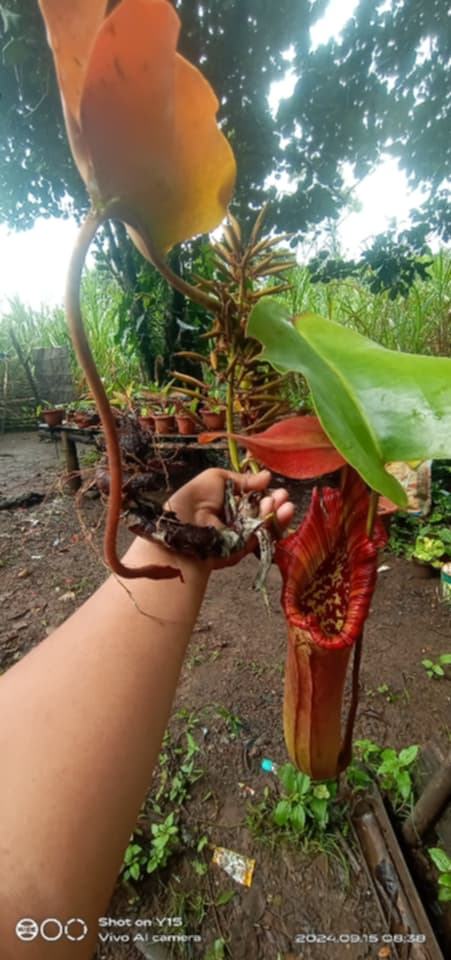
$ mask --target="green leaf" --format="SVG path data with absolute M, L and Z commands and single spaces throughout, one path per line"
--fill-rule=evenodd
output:
M 451 872 L 449 873 L 445 873 L 440 876 L 438 880 L 439 885 L 451 888 Z
M 391 748 L 388 748 L 383 750 L 381 754 L 381 758 L 382 762 L 378 770 L 378 773 L 390 772 L 397 768 L 398 764 L 398 758 L 395 750 Z
M 443 849 L 439 848 L 429 848 L 428 850 L 429 854 L 435 865 L 439 871 L 444 872 L 451 871 L 451 859 Z
M 326 784 L 317 784 L 313 789 L 313 794 L 315 798 L 328 800 L 330 797 L 330 792 Z
M 444 902 L 446 902 L 451 901 L 451 889 L 445 888 L 441 888 L 439 892 L 438 897 L 439 901 Z
M 226 890 L 216 899 L 215 904 L 217 906 L 222 906 L 228 904 L 234 897 L 237 891 L 233 890 Z
M 387 350 L 352 330 L 334 322 L 311 314 L 303 314 L 292 323 L 288 307 L 267 297 L 259 301 L 249 317 L 247 334 L 261 341 L 264 347 L 262 356 L 281 372 L 294 371 L 302 373 L 308 381 L 315 409 L 326 433 L 342 455 L 359 473 L 370 486 L 402 506 L 407 505 L 407 496 L 399 483 L 384 470 L 386 462 L 451 458 L 451 359 L 416 355 Z
M 277 805 L 273 815 L 274 822 L 279 826 L 284 826 L 287 822 L 290 816 L 291 810 L 291 804 L 286 800 L 281 800 Z
M 405 769 L 399 772 L 396 778 L 396 784 L 400 794 L 405 801 L 410 797 L 412 791 L 412 787 L 410 775 Z
M 410 745 L 412 746 L 402 749 L 399 753 L 399 762 L 404 766 L 409 766 L 416 760 L 418 753 L 419 748 L 418 745 Z
M 129 870 L 129 874 L 134 880 L 138 880 L 140 877 L 140 867 L 139 863 L 135 862 L 130 866 Z
M 296 771 L 295 767 L 291 764 L 286 764 L 280 768 L 278 772 L 279 779 L 280 779 L 287 793 L 291 794 L 295 792 L 296 782 Z
M 451 664 L 451 654 L 443 654 L 439 656 L 439 663 L 446 665 L 447 665 Z
M 303 832 L 305 827 L 306 817 L 305 809 L 302 804 L 297 804 L 291 808 L 290 819 L 291 823 L 295 830 L 301 833 Z
M 311 778 L 306 774 L 299 772 L 296 775 L 296 789 L 300 796 L 304 796 L 309 791 L 311 783 Z
M 326 826 L 328 821 L 328 803 L 327 799 L 320 799 L 313 797 L 310 803 L 310 808 L 316 820 L 323 829 Z

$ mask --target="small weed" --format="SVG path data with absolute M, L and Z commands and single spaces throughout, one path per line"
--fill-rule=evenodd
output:
M 228 732 L 231 739 L 236 739 L 240 734 L 245 726 L 245 723 L 236 715 L 235 715 L 225 708 L 217 707 L 216 710 L 216 715 L 222 717 L 225 721 Z
M 446 902 L 451 902 L 451 859 L 443 849 L 439 848 L 429 848 L 428 851 L 433 862 L 439 872 L 438 884 L 440 888 L 438 895 L 439 901 Z
M 327 827 L 329 820 L 329 801 L 337 796 L 337 784 L 333 782 L 313 784 L 309 776 L 296 770 L 292 764 L 287 764 L 279 769 L 278 774 L 285 790 L 285 795 L 278 803 L 273 815 L 274 824 L 279 827 L 285 827 L 289 830 L 301 834 L 307 831 L 313 834 L 323 832 Z
M 443 669 L 443 665 L 451 665 L 451 654 L 441 654 L 435 662 L 429 659 L 422 660 L 421 662 L 426 671 L 427 675 L 430 679 L 436 679 L 445 676 L 445 672 Z
M 393 703 L 398 700 L 398 694 L 394 693 L 387 684 L 382 684 L 376 688 L 376 692 L 384 696 L 387 702 Z
M 80 458 L 81 465 L 84 467 L 91 467 L 96 465 L 102 457 L 102 453 L 98 450 L 94 448 L 84 451 Z
M 292 764 L 288 763 L 281 767 L 277 774 L 283 788 L 282 794 L 275 806 L 268 787 L 264 788 L 262 800 L 256 803 L 248 803 L 247 822 L 250 831 L 271 843 L 283 838 L 296 842 L 306 842 L 307 846 L 317 843 L 322 850 L 327 848 L 334 835 L 326 833 L 328 827 L 336 827 L 338 817 L 343 821 L 343 809 L 334 804 L 337 793 L 337 785 L 336 781 L 317 782 L 313 783 L 309 776 L 298 771 Z
M 185 720 L 184 746 L 174 746 L 167 732 L 164 737 L 157 770 L 159 781 L 157 790 L 149 802 L 151 816 L 158 818 L 159 822 L 152 822 L 146 837 L 141 827 L 135 831 L 125 852 L 121 875 L 124 882 L 141 881 L 149 874 L 165 867 L 171 855 L 180 846 L 180 808 L 188 797 L 191 786 L 203 776 L 203 772 L 196 764 L 196 756 L 200 748 L 191 732 L 199 720 L 191 714 L 184 714 L 181 719 Z M 202 844 L 199 840 L 198 849 L 199 853 L 202 849 Z M 206 837 L 203 845 L 209 841 Z
M 440 479 L 432 482 L 432 497 L 433 509 L 426 521 L 423 518 L 401 513 L 396 513 L 392 520 L 390 528 L 389 547 L 395 555 L 410 557 L 414 554 L 419 558 L 423 558 L 422 549 L 424 552 L 424 558 L 427 562 L 443 555 L 451 553 L 451 493 L 441 485 L 443 481 L 449 484 L 449 480 L 444 476 Z M 424 539 L 431 542 L 424 544 Z M 449 474 L 449 466 L 446 470 Z
M 151 824 L 151 831 L 152 835 L 150 845 L 147 849 L 133 839 L 125 851 L 122 875 L 125 882 L 130 880 L 141 881 L 146 875 L 166 866 L 171 855 L 179 844 L 179 834 L 178 827 L 174 821 L 173 811 L 162 824 Z
M 209 945 L 205 954 L 204 960 L 225 960 L 226 954 L 226 943 L 223 938 L 219 938 L 214 941 L 214 943 Z
M 358 756 L 368 768 L 369 774 L 354 760 L 347 770 L 347 781 L 356 790 L 364 789 L 369 786 L 371 779 L 370 772 L 377 777 L 382 791 L 387 794 L 396 813 L 400 813 L 413 802 L 413 790 L 411 776 L 411 769 L 416 760 L 419 749 L 417 745 L 412 745 L 398 752 L 390 748 L 382 749 L 376 744 L 368 740 L 359 740 L 354 743 Z

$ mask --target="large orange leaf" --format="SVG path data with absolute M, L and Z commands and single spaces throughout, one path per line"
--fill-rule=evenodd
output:
M 180 23 L 174 10 L 167 0 L 124 0 L 105 18 L 106 0 L 40 0 L 55 58 L 69 135 L 76 162 L 96 206 L 108 207 L 109 214 L 122 219 L 130 226 L 133 239 L 146 256 L 150 256 L 149 246 L 162 250 L 198 233 L 212 229 L 222 220 L 232 193 L 235 179 L 235 163 L 231 149 L 216 123 L 217 99 L 201 73 L 176 52 Z

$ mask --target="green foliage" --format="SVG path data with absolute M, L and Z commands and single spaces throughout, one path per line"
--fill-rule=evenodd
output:
M 418 745 L 412 745 L 398 752 L 391 748 L 383 749 L 376 744 L 369 740 L 358 740 L 354 742 L 355 756 L 346 773 L 348 783 L 356 790 L 365 789 L 371 782 L 371 773 L 377 777 L 382 791 L 387 794 L 396 813 L 401 814 L 413 804 L 413 790 L 411 772 L 418 755 Z M 365 764 L 366 770 L 361 767 L 359 760 Z
M 124 882 L 144 880 L 147 875 L 165 867 L 171 856 L 180 845 L 180 822 L 181 806 L 189 798 L 191 786 L 201 777 L 203 772 L 196 764 L 196 757 L 199 747 L 192 733 L 198 721 L 189 715 L 186 719 L 184 734 L 185 742 L 183 746 L 173 745 L 167 733 L 164 738 L 157 771 L 159 780 L 158 786 L 150 801 L 150 830 L 145 830 L 141 827 L 136 829 L 125 852 L 121 875 Z M 195 853 L 200 854 L 208 840 L 205 835 L 198 840 Z M 202 872 L 202 860 L 195 860 L 198 866 L 193 868 L 199 876 Z
M 315 260 L 306 268 L 298 267 L 288 275 L 292 288 L 280 298 L 286 302 L 293 316 L 305 311 L 328 317 L 365 335 L 383 346 L 408 353 L 431 354 L 446 356 L 451 355 L 451 325 L 449 317 L 449 305 L 451 301 L 451 256 L 445 251 L 420 263 L 425 266 L 424 279 L 417 277 L 406 294 L 392 299 L 388 290 L 377 293 L 372 290 L 373 272 L 370 267 L 360 268 L 355 275 L 343 261 L 322 259 L 323 274 L 328 280 L 313 283 L 310 272 L 314 268 Z M 329 276 L 335 270 L 337 277 Z
M 416 0 L 399 0 L 388 7 L 361 2 L 338 35 L 334 34 L 328 42 L 312 47 L 310 30 L 326 11 L 326 1 L 280 0 L 276 15 L 273 4 L 249 0 L 244 18 L 239 4 L 211 0 L 202 6 L 183 0 L 176 5 L 182 21 L 180 49 L 193 63 L 200 65 L 221 103 L 221 119 L 236 152 L 240 175 L 235 200 L 239 213 L 258 208 L 271 193 L 276 197 L 270 213 L 281 230 L 296 230 L 337 216 L 347 192 L 343 170 L 348 162 L 357 181 L 375 165 L 382 152 L 398 157 L 412 180 L 425 184 L 433 201 L 424 220 L 444 230 L 449 222 L 449 197 L 440 185 L 450 177 L 451 157 L 449 134 L 447 3 L 442 0 L 421 4 Z M 0 218 L 14 225 L 28 226 L 35 216 L 59 212 L 67 193 L 82 208 L 88 200 L 68 150 L 52 60 L 37 3 L 9 0 L 0 7 L 2 23 L 0 86 L 2 93 L 0 152 Z M 298 80 L 293 95 L 283 101 L 276 116 L 272 114 L 267 98 L 272 82 L 282 79 L 288 66 L 283 54 L 290 46 L 294 57 L 290 66 Z M 293 194 L 284 197 L 266 183 L 274 173 L 277 184 L 282 172 L 289 178 Z
M 439 872 L 439 876 L 438 883 L 440 888 L 438 896 L 439 901 L 446 902 L 451 901 L 451 859 L 445 851 L 440 848 L 428 848 L 430 856 Z
M 150 825 L 152 835 L 150 844 L 147 848 L 136 842 L 135 836 L 125 851 L 122 873 L 124 883 L 131 880 L 138 881 L 144 879 L 146 875 L 166 866 L 171 855 L 177 847 L 179 842 L 179 829 L 174 820 L 174 813 L 170 813 L 166 818 L 163 823 Z
M 443 666 L 451 665 L 451 654 L 443 654 L 438 657 L 437 661 L 433 661 L 429 659 L 425 659 L 421 661 L 422 664 L 425 669 L 427 674 L 430 679 L 437 679 L 445 676 L 445 671 L 443 670 Z
M 243 721 L 236 715 L 235 715 L 225 708 L 221 707 L 217 707 L 215 713 L 224 719 L 231 740 L 236 739 L 242 731 L 243 727 Z
M 222 937 L 216 939 L 213 943 L 208 946 L 204 959 L 205 960 L 225 960 L 226 954 L 226 942 Z
M 400 484 L 384 470 L 388 461 L 445 458 L 451 456 L 451 359 L 419 356 L 385 349 L 363 336 L 332 321 L 310 314 L 299 315 L 292 324 L 289 310 L 279 302 L 269 298 L 259 302 L 252 311 L 248 323 L 248 334 L 263 342 L 264 349 L 261 356 L 282 373 L 294 370 L 305 375 L 311 391 L 314 405 L 325 432 L 342 455 L 359 473 L 372 489 L 384 494 L 400 506 L 405 506 L 407 497 Z
M 330 800 L 336 798 L 337 786 L 335 782 L 319 783 L 313 783 L 310 777 L 296 770 L 294 766 L 289 763 L 280 768 L 278 775 L 286 792 L 274 810 L 273 819 L 276 826 L 301 835 L 305 833 L 310 835 L 321 834 L 326 828 L 329 822 L 329 808 Z
M 417 558 L 429 562 L 434 559 L 433 552 L 437 550 L 436 556 L 442 556 L 451 552 L 451 493 L 442 485 L 450 480 L 449 474 L 450 468 L 446 463 L 438 464 L 433 464 L 433 481 L 431 487 L 432 510 L 427 518 L 417 517 L 399 512 L 393 516 L 390 527 L 389 547 L 395 555 L 411 557 L 414 553 Z M 417 545 L 423 548 L 423 555 L 417 551 Z M 430 546 L 424 544 L 425 539 L 432 542 Z M 439 541 L 438 547 L 434 546 Z
M 108 392 L 124 390 L 134 380 L 137 384 L 142 379 L 140 362 L 129 336 L 118 336 L 118 318 L 123 298 L 122 291 L 116 282 L 109 277 L 97 271 L 90 271 L 85 276 L 82 283 L 81 300 L 85 327 L 97 367 Z M 17 297 L 10 301 L 9 309 L 0 319 L 0 350 L 12 350 L 9 334 L 11 326 L 26 357 L 32 362 L 32 350 L 37 347 L 64 347 L 68 349 L 76 392 L 79 397 L 88 391 L 86 381 L 78 363 L 70 336 L 64 311 L 61 307 L 34 309 L 24 305 Z
M 433 262 L 424 255 L 428 252 L 425 246 L 425 235 L 427 228 L 411 230 L 398 235 L 391 231 L 377 237 L 371 248 L 365 250 L 359 261 L 348 261 L 331 257 L 327 251 L 323 251 L 307 264 L 314 283 L 320 282 L 327 283 L 331 280 L 358 278 L 374 295 L 386 290 L 390 300 L 395 300 L 399 295 L 406 296 L 417 278 L 427 280 L 428 268 Z
M 438 537 L 429 537 L 424 535 L 417 536 L 412 556 L 423 563 L 428 563 L 436 567 L 441 567 L 440 558 L 443 558 L 444 554 L 448 552 L 443 541 Z M 450 544 L 451 542 L 451 533 L 450 535 Z
M 263 790 L 263 798 L 259 803 L 248 803 L 247 823 L 252 832 L 265 838 L 274 841 L 286 839 L 296 843 L 316 844 L 325 849 L 333 849 L 333 828 L 339 823 L 343 828 L 343 810 L 335 802 L 337 795 L 337 785 L 336 781 L 313 782 L 309 776 L 300 772 L 290 762 L 280 768 L 277 774 L 283 789 L 280 797 L 275 806 L 267 787 Z

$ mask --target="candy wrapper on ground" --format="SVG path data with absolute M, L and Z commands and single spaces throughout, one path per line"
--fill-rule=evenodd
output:
M 219 866 L 229 875 L 238 882 L 250 888 L 252 882 L 253 873 L 255 865 L 255 860 L 241 855 L 232 850 L 221 847 L 215 847 L 213 854 L 212 862 Z

